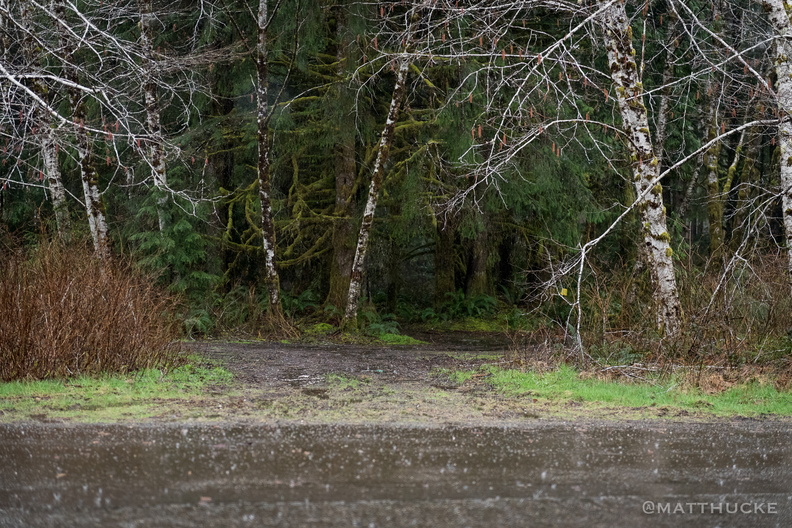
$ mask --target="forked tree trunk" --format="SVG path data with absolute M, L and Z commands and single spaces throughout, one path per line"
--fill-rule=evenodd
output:
M 140 39 L 144 54 L 143 75 L 143 85 L 146 116 L 146 124 L 148 136 L 146 148 L 146 158 L 151 170 L 151 176 L 155 187 L 159 232 L 163 232 L 167 225 L 167 210 L 168 194 L 165 155 L 162 139 L 162 130 L 158 94 L 156 64 L 153 45 L 154 25 L 153 0 L 139 0 L 140 21 L 141 29 Z
M 780 177 L 782 197 L 782 215 L 785 232 L 786 246 L 788 261 L 787 268 L 790 282 L 792 286 L 792 108 L 792 25 L 790 18 L 792 7 L 782 0 L 765 0 L 763 3 L 767 9 L 771 23 L 776 33 L 775 48 L 775 67 L 777 80 L 776 95 L 780 119 L 778 134 L 778 139 L 780 154 Z
M 392 94 L 392 98 L 386 122 L 382 132 L 378 148 L 362 222 L 360 227 L 351 276 L 344 319 L 342 325 L 343 329 L 355 329 L 365 269 L 365 261 L 367 254 L 369 238 L 374 219 L 378 199 L 384 176 L 384 165 L 387 160 L 392 142 L 396 124 L 405 92 L 409 60 L 405 57 L 399 61 L 396 81 Z
M 110 253 L 108 231 L 103 200 L 98 185 L 98 176 L 93 166 L 90 141 L 84 129 L 79 129 L 77 133 L 77 149 L 84 195 L 86 212 L 96 255 L 103 259 L 109 259 Z M 85 114 L 84 110 L 72 110 L 76 118 L 79 114 L 78 122 L 84 122 Z M 81 107 L 82 103 L 78 101 L 75 106 Z
M 271 317 L 282 319 L 283 314 L 280 296 L 280 282 L 275 260 L 276 235 L 271 202 L 270 147 L 268 91 L 268 11 L 267 0 L 259 0 L 259 6 L 257 24 L 257 54 L 256 58 L 257 76 L 258 177 L 262 224 L 262 241 L 265 264 L 265 281 L 268 293 L 269 303 L 269 313 Z
M 101 259 L 110 259 L 110 249 L 107 225 L 103 200 L 99 189 L 97 173 L 93 165 L 91 141 L 85 128 L 87 118 L 85 104 L 76 88 L 70 88 L 69 97 L 72 110 L 72 119 L 78 125 L 75 134 L 77 155 L 80 171 L 85 203 L 85 207 L 95 252 Z M 76 85 L 78 80 L 78 74 L 71 61 L 71 54 L 67 53 L 64 69 L 65 76 Z M 65 8 L 63 0 L 58 0 L 54 5 L 56 15 L 66 24 Z M 73 44 L 68 36 L 63 34 L 61 41 L 65 50 L 73 49 Z
M 655 155 L 648 125 L 647 111 L 643 101 L 643 87 L 639 80 L 634 48 L 631 39 L 631 31 L 623 0 L 617 0 L 603 10 L 602 19 L 605 31 L 605 40 L 611 77 L 615 85 L 616 97 L 623 123 L 623 129 L 627 136 L 632 159 L 633 180 L 639 202 L 638 207 L 641 216 L 643 241 L 651 274 L 657 327 L 668 336 L 676 335 L 680 329 L 681 312 L 679 302 L 671 248 L 662 193 L 663 189 L 658 179 L 660 173 L 658 160 Z

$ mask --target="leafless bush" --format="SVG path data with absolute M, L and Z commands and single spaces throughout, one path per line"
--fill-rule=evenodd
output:
M 172 363 L 177 356 L 178 346 L 175 342 L 178 326 L 173 319 L 174 300 L 155 286 L 153 281 L 123 264 L 98 261 L 86 248 L 64 248 L 51 242 L 44 242 L 28 254 L 18 250 L 0 264 L 0 380 L 67 377 L 100 372 L 125 372 Z
M 763 365 L 782 362 L 792 349 L 791 328 L 792 305 L 783 256 L 773 255 L 756 255 L 749 261 L 742 261 L 716 273 L 707 269 L 678 267 L 680 298 L 684 316 L 684 330 L 675 338 L 664 338 L 657 332 L 652 315 L 651 299 L 640 276 L 633 273 L 604 275 L 602 280 L 594 282 L 584 295 L 583 342 L 593 349 L 599 359 L 610 363 L 621 359 L 628 363 L 634 360 L 663 364 L 735 367 L 748 364 Z

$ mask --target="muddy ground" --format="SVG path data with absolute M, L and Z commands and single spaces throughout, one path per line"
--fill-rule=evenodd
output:
M 472 334 L 462 333 L 425 334 L 415 335 L 427 344 L 405 346 L 317 344 L 287 344 L 264 342 L 196 342 L 188 344 L 188 349 L 224 366 L 235 375 L 234 395 L 212 400 L 191 400 L 180 408 L 169 409 L 159 416 L 165 419 L 226 419 L 248 421 L 293 421 L 309 423 L 381 423 L 518 424 L 539 419 L 589 419 L 700 418 L 696 414 L 685 410 L 662 408 L 611 408 L 579 401 L 541 402 L 528 396 L 506 396 L 494 390 L 487 382 L 482 366 L 493 364 L 507 366 L 520 359 L 531 359 L 531 350 L 517 349 L 505 334 Z M 459 384 L 448 374 L 455 371 L 476 371 L 473 378 Z M 218 395 L 230 387 L 217 387 Z

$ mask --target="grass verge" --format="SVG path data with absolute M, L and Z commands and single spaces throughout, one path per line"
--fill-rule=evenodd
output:
M 650 383 L 629 383 L 582 377 L 579 372 L 563 364 L 557 370 L 541 373 L 493 367 L 486 367 L 488 383 L 506 396 L 532 397 L 538 400 L 588 402 L 609 407 L 638 408 L 663 408 L 703 413 L 719 416 L 792 416 L 792 392 L 777 390 L 771 382 L 753 381 L 737 384 L 716 394 L 709 394 L 685 382 L 683 378 L 676 376 Z M 459 380 L 464 377 L 458 374 Z
M 148 369 L 125 375 L 84 376 L 65 380 L 17 381 L 0 383 L 0 421 L 47 418 L 69 419 L 78 418 L 82 422 L 116 421 L 127 419 L 138 419 L 160 416 L 169 411 L 171 404 L 183 404 L 204 396 L 215 388 L 225 388 L 232 379 L 231 372 L 216 366 L 199 366 L 188 364 L 167 371 Z

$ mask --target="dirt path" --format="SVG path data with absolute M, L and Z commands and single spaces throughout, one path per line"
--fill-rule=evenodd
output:
M 223 363 L 242 382 L 248 384 L 276 386 L 284 385 L 299 386 L 323 383 L 330 374 L 360 378 L 366 377 L 385 383 L 422 382 L 430 385 L 436 381 L 441 370 L 461 370 L 476 369 L 488 362 L 496 362 L 509 351 L 509 342 L 505 336 L 497 334 L 454 334 L 420 334 L 420 339 L 428 342 L 424 345 L 399 346 L 319 344 L 315 345 L 268 343 L 197 342 L 187 345 L 190 349 Z
M 428 344 L 411 346 L 317 345 L 266 343 L 196 342 L 188 345 L 189 349 L 213 361 L 218 361 L 232 372 L 238 385 L 237 397 L 227 397 L 221 415 L 227 419 L 262 421 L 295 421 L 311 423 L 477 423 L 538 416 L 519 401 L 509 400 L 480 385 L 470 384 L 463 386 L 453 381 L 447 374 L 452 371 L 477 369 L 487 363 L 498 363 L 509 354 L 509 341 L 504 335 L 455 333 L 439 335 L 425 334 L 417 336 Z M 215 415 L 204 411 L 201 417 L 216 418 L 221 414 Z M 192 407 L 201 407 L 205 402 L 195 401 Z
M 484 364 L 508 364 L 513 355 L 506 335 L 455 333 L 417 336 L 428 344 L 412 346 L 313 345 L 269 343 L 196 342 L 188 345 L 191 350 L 228 368 L 236 376 L 232 395 L 228 396 L 228 387 L 218 387 L 218 397 L 190 401 L 180 408 L 163 413 L 162 418 L 180 420 L 185 418 L 269 422 L 376 424 L 380 423 L 474 425 L 522 425 L 527 421 L 569 419 L 656 419 L 713 420 L 713 416 L 659 407 L 622 408 L 577 401 L 540 401 L 528 396 L 506 396 L 494 390 L 487 382 L 483 371 L 461 384 L 448 374 L 455 371 L 478 371 Z

